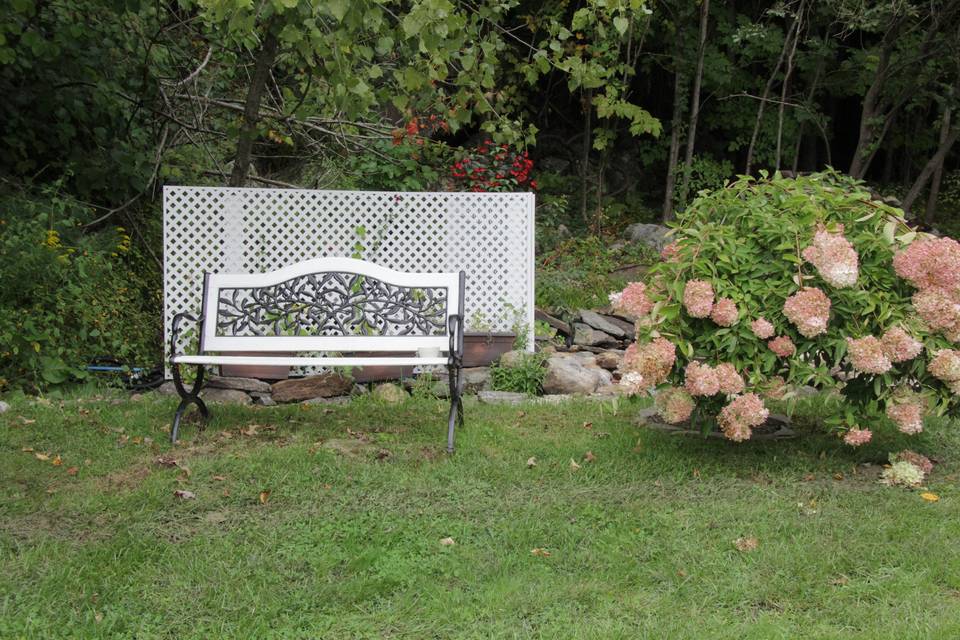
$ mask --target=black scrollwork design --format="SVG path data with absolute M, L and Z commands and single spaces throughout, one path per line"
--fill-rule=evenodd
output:
M 404 287 L 384 282 L 369 276 L 340 272 L 327 272 L 300 276 L 268 287 L 226 288 L 220 290 L 217 313 L 217 335 L 224 336 L 335 336 L 358 335 L 398 336 L 444 336 L 447 328 L 447 291 L 445 287 Z

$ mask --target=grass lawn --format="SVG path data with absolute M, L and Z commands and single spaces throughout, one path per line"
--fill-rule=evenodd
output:
M 672 436 L 638 427 L 636 405 L 611 406 L 588 401 L 555 406 L 494 407 L 470 403 L 454 457 L 442 454 L 446 403 L 421 398 L 390 407 L 362 397 L 350 405 L 267 408 L 213 407 L 214 419 L 204 434 L 187 424 L 182 445 L 171 447 L 164 433 L 176 401 L 150 396 L 134 402 L 104 393 L 42 403 L 18 398 L 0 420 L 0 638 L 872 638 L 960 638 L 960 435 L 955 424 L 940 420 L 918 438 L 890 436 L 855 452 L 826 436 L 806 435 L 791 442 L 742 444 Z M 941 460 L 928 485 L 942 499 L 928 504 L 915 492 L 878 485 L 875 475 L 887 451 L 909 447 Z M 746 536 L 759 540 L 755 551 L 739 551 L 733 541 Z M 178 466 L 158 465 L 159 456 L 174 458 Z M 177 489 L 193 492 L 195 499 L 175 498 Z

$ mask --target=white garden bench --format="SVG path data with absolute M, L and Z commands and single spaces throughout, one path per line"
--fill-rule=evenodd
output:
M 183 414 L 192 403 L 206 420 L 209 411 L 200 396 L 206 366 L 235 364 L 322 367 L 373 366 L 444 366 L 448 367 L 451 405 L 448 420 L 447 451 L 453 452 L 455 424 L 463 425 L 462 384 L 464 273 L 404 273 L 352 258 L 317 258 L 261 274 L 204 274 L 201 314 L 179 313 L 172 319 L 170 357 L 173 380 L 181 400 L 174 417 L 171 438 L 176 443 Z M 181 326 L 184 320 L 195 323 L 198 349 L 196 354 L 178 354 Z M 196 378 L 189 390 L 184 386 L 180 365 L 197 366 Z M 363 356 L 363 352 L 387 352 L 391 355 Z M 255 352 L 259 355 L 244 355 L 239 352 Z

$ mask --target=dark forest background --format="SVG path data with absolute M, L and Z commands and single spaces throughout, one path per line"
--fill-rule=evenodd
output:
M 105 353 L 128 362 L 158 358 L 162 255 L 159 193 L 164 183 L 387 190 L 538 190 L 538 248 L 544 265 L 591 272 L 634 257 L 604 254 L 608 241 L 630 223 L 668 221 L 702 190 L 718 188 L 735 175 L 837 169 L 868 182 L 878 194 L 895 199 L 918 222 L 950 233 L 960 223 L 960 121 L 956 114 L 960 76 L 960 3 L 943 1 L 794 0 L 786 2 L 591 0 L 576 1 L 309 0 L 0 0 L 0 276 L 0 387 L 54 384 L 83 376 L 80 364 Z M 545 305 L 564 299 L 545 278 Z

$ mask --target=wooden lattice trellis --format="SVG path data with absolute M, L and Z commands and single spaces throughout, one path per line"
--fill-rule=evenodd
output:
M 510 330 L 516 311 L 522 312 L 532 341 L 534 302 L 534 194 L 525 193 L 408 193 L 168 186 L 164 188 L 164 263 L 165 335 L 169 335 L 171 318 L 180 311 L 196 311 L 200 308 L 203 273 L 248 273 L 269 271 L 315 257 L 354 256 L 400 271 L 445 272 L 465 270 L 467 274 L 465 310 L 469 326 L 472 319 L 483 318 L 493 330 Z

